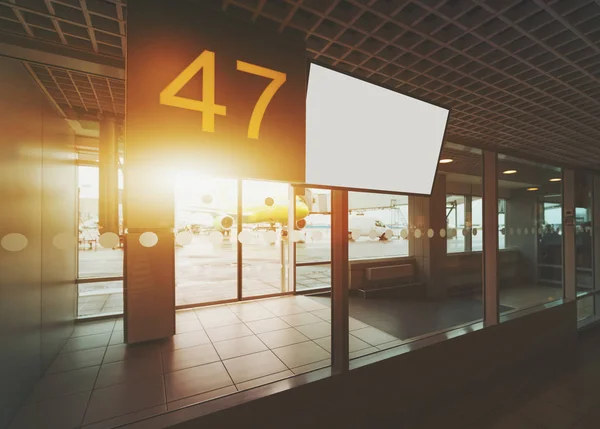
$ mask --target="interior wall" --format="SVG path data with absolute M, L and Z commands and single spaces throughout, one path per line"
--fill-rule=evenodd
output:
M 76 222 L 75 201 L 76 195 L 75 166 L 73 156 L 74 134 L 48 103 L 45 97 L 21 62 L 0 57 L 0 204 L 0 238 L 12 233 L 20 233 L 28 239 L 27 245 L 22 251 L 10 252 L 0 247 L 0 396 L 0 428 L 5 427 L 34 384 L 62 347 L 66 338 L 70 335 L 75 317 L 76 283 Z

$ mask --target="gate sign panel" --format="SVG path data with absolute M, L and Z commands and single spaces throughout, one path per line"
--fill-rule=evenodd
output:
M 305 182 L 305 124 L 306 70 L 304 41 L 287 38 L 278 33 L 268 31 L 188 1 L 148 0 L 129 0 L 128 5 L 127 101 L 127 151 L 128 163 L 160 164 L 169 163 L 169 169 L 190 168 L 210 176 Z

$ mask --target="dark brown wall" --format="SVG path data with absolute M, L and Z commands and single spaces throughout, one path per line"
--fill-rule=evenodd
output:
M 37 380 L 59 351 L 71 332 L 76 308 L 76 243 L 65 250 L 56 249 L 53 238 L 61 232 L 75 237 L 76 219 L 75 215 L 76 171 L 72 155 L 74 139 L 73 132 L 51 107 L 23 65 L 17 61 L 0 57 L 0 238 L 10 233 L 21 233 L 28 238 L 28 246 L 20 252 L 9 252 L 0 248 L 0 428 L 4 427 Z

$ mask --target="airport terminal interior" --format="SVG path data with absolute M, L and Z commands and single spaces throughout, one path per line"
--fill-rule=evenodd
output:
M 131 0 L 0 0 L 0 326 L 0 428 L 60 428 L 165 427 L 245 403 L 362 371 L 377 373 L 377 365 L 460 340 L 464 342 L 500 327 L 535 333 L 535 340 L 519 342 L 529 360 L 598 322 L 600 234 L 595 233 L 600 207 L 600 4 L 597 0 L 429 1 L 282 0 L 189 2 L 190 11 L 206 10 L 285 37 L 303 39 L 308 61 L 451 110 L 430 195 L 214 176 L 185 164 L 147 174 L 148 187 L 162 181 L 153 198 L 137 193 L 143 180 L 128 163 L 142 158 L 127 142 L 126 100 L 127 16 Z M 370 150 L 367 143 L 354 154 L 356 172 L 371 165 L 397 172 L 415 162 L 409 150 L 398 160 Z M 168 221 L 133 227 L 129 218 L 158 211 Z M 511 337 L 496 329 L 498 349 L 512 355 Z M 451 369 L 442 348 L 432 366 Z M 546 323 L 551 312 L 566 314 Z M 547 328 L 564 322 L 564 330 Z M 347 244 L 347 254 L 335 252 Z

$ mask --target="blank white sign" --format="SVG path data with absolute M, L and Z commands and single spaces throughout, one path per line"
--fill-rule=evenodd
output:
M 306 184 L 430 195 L 432 188 L 448 116 L 448 110 L 348 76 L 311 63 L 308 85 L 306 111 Z

